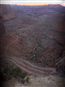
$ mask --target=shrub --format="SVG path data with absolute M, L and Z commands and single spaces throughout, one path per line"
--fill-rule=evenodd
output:
M 28 83 L 29 82 L 29 78 L 26 72 L 21 71 L 20 68 L 16 67 L 8 66 L 4 67 L 1 67 L 0 74 L 2 75 L 3 79 L 3 81 L 6 81 L 14 77 L 15 78 L 22 82 L 23 83 L 27 82 Z

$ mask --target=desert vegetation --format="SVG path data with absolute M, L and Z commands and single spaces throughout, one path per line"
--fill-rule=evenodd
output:
M 2 77 L 3 82 L 6 81 L 7 81 L 13 78 L 17 79 L 18 81 L 24 84 L 25 83 L 29 83 L 29 77 L 27 73 L 22 70 L 18 67 L 14 65 L 7 64 L 3 66 L 2 66 L 0 70 L 0 73 Z

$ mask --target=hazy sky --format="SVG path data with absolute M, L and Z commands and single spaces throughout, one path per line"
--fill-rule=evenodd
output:
M 43 3 L 48 4 L 61 4 L 65 3 L 65 0 L 0 0 L 0 3 L 7 4 L 45 4 Z

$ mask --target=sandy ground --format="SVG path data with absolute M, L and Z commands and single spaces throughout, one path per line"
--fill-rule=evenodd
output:
M 54 75 L 51 75 L 47 76 L 43 76 L 45 77 L 39 76 L 35 77 L 37 76 L 30 76 L 30 83 L 28 84 L 24 84 L 24 85 L 14 79 L 11 80 L 5 83 L 6 87 L 65 87 L 64 85 L 64 81 L 61 77 Z

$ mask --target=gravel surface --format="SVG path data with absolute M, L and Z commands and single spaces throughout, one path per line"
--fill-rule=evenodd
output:
M 51 75 L 47 76 L 43 76 L 45 77 L 37 76 L 30 76 L 30 83 L 28 84 L 25 83 L 24 85 L 14 79 L 11 80 L 6 83 L 6 87 L 64 87 L 64 82 L 63 78 L 60 77 L 56 75 Z

